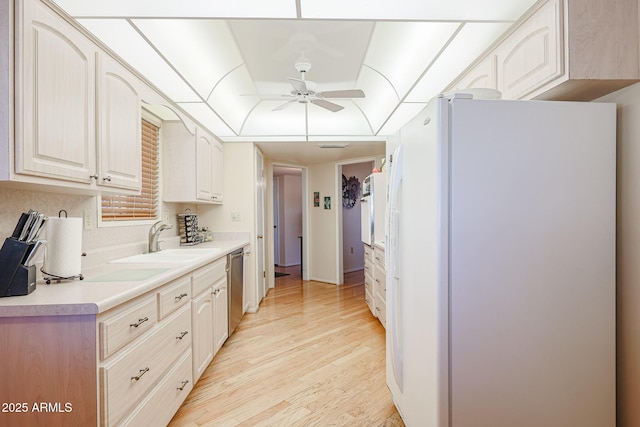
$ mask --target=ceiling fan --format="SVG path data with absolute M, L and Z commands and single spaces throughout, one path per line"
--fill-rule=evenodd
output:
M 280 111 L 295 102 L 302 103 L 311 103 L 328 110 L 332 112 L 337 112 L 343 109 L 344 107 L 326 99 L 334 99 L 365 98 L 365 93 L 359 89 L 324 91 L 318 92 L 316 83 L 305 79 L 306 74 L 311 67 L 310 61 L 303 57 L 298 60 L 295 64 L 296 70 L 300 72 L 301 78 L 287 77 L 292 87 L 291 93 L 281 97 L 292 98 L 285 103 L 273 109 L 272 111 Z

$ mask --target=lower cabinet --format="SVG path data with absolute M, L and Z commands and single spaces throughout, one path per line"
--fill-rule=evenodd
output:
M 195 271 L 192 276 L 192 291 L 195 296 L 192 302 L 193 349 L 193 378 L 196 382 L 209 365 L 215 355 L 228 337 L 228 315 L 226 257 L 214 261 L 210 264 Z
M 386 272 L 384 263 L 385 257 L 385 253 L 383 248 L 379 246 L 371 246 L 364 244 L 364 272 L 365 294 L 365 301 L 373 315 L 378 318 L 382 325 L 386 328 Z
M 210 287 L 201 294 L 195 298 L 192 302 L 193 347 L 193 377 L 196 382 L 213 359 L 214 350 L 213 329 L 213 311 L 214 297 Z

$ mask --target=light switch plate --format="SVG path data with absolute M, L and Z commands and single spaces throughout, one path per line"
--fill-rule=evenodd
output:
M 236 211 L 231 213 L 231 217 L 232 221 L 241 221 L 241 213 Z
M 93 210 L 84 210 L 83 213 L 83 220 L 84 230 L 90 230 L 94 228 L 95 224 L 95 215 Z

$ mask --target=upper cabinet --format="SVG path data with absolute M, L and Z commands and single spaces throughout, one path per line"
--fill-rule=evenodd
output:
M 90 184 L 95 173 L 95 67 L 96 47 L 73 27 L 40 2 L 25 1 L 16 3 L 18 16 L 16 87 L 16 173 L 42 176 Z
M 164 122 L 163 127 L 163 158 L 164 202 L 203 203 L 221 204 L 223 200 L 222 181 L 223 169 L 223 144 L 206 131 L 198 127 L 194 135 L 189 132 L 181 122 Z
M 136 79 L 125 67 L 104 53 L 98 57 L 98 72 L 99 80 L 97 88 L 97 93 L 100 117 L 98 123 L 98 175 L 101 181 L 99 184 L 111 187 L 124 188 L 135 190 L 140 189 L 141 177 L 141 103 L 138 91 L 134 86 Z
M 44 3 L 33 0 L 15 2 L 15 68 L 14 145 L 10 142 L 2 144 L 3 155 L 0 179 L 87 192 L 139 192 L 141 188 L 141 103 L 137 88 L 141 82 L 124 67 L 109 56 L 87 36 Z
M 489 87 L 501 90 L 503 99 L 519 99 L 592 100 L 640 80 L 638 33 L 638 0 L 620 0 L 613 2 L 605 0 L 549 0 L 535 5 L 523 21 L 513 27 L 507 35 L 452 84 L 451 88 Z M 489 75 L 491 62 L 495 64 L 495 87 Z M 486 82 L 488 86 L 480 86 Z

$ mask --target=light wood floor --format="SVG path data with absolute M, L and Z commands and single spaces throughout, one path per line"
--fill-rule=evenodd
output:
M 345 276 L 345 286 L 300 280 L 299 267 L 276 268 L 291 275 L 276 278 L 276 287 L 270 290 L 255 314 L 246 314 L 234 334 L 218 353 L 170 424 L 171 427 L 216 426 L 403 426 L 385 383 L 385 346 L 384 329 L 369 311 L 364 301 L 363 272 L 355 272 Z

